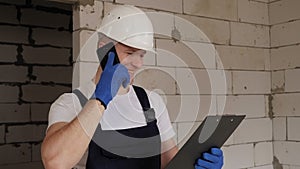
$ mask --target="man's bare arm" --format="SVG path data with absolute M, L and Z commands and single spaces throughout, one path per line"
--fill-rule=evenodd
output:
M 44 165 L 46 169 L 69 169 L 76 165 L 86 151 L 92 137 L 100 120 L 105 109 L 103 105 L 99 101 L 95 100 L 89 100 L 77 117 L 68 123 L 56 123 L 51 126 L 48 130 L 45 138 L 42 144 L 42 148 L 41 152 Z

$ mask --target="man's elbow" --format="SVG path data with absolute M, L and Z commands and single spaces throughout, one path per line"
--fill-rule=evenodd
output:
M 53 153 L 53 151 L 50 147 L 43 144 L 42 143 L 41 153 L 42 161 L 45 169 L 66 169 L 69 167 L 65 166 L 65 161 L 64 163 L 63 158 L 60 158 L 58 154 Z

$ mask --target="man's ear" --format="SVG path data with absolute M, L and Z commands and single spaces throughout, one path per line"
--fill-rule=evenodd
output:
M 99 48 L 103 47 L 106 43 L 104 42 L 99 42 L 98 47 Z

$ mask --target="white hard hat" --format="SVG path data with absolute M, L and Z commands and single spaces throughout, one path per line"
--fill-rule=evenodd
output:
M 103 19 L 100 27 L 98 31 L 111 38 L 128 46 L 136 48 L 154 52 L 153 45 L 153 26 L 150 20 L 146 14 L 141 10 L 133 6 L 129 5 L 123 5 L 115 8 L 108 13 Z

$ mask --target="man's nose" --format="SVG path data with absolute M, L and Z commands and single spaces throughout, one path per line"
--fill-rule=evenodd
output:
M 143 64 L 143 59 L 139 56 L 134 56 L 134 60 L 133 58 L 132 63 L 135 67 L 140 68 Z

